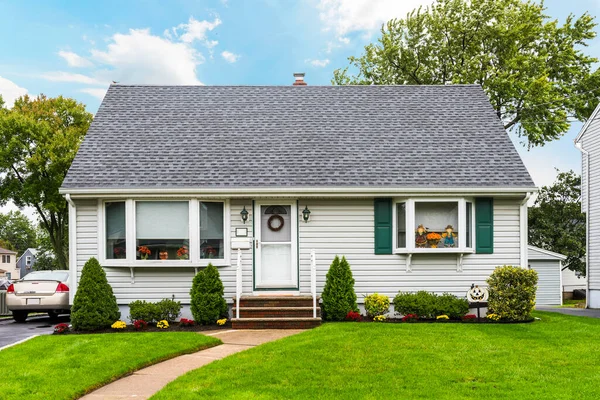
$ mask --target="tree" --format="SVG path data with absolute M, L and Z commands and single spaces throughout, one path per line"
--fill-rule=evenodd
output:
M 191 301 L 191 311 L 194 318 L 197 323 L 205 325 L 210 324 L 215 324 L 218 319 L 228 315 L 228 307 L 224 298 L 224 287 L 217 268 L 209 263 L 207 267 L 200 271 L 195 275 L 190 293 Z
M 51 98 L 41 95 L 35 99 L 25 96 L 16 100 L 12 110 L 0 109 L 0 205 L 12 200 L 18 207 L 31 206 L 36 210 L 42 227 L 47 231 L 58 264 L 61 269 L 67 269 L 68 261 L 67 237 L 68 207 L 66 201 L 58 191 L 92 119 L 92 115 L 85 110 L 85 105 L 64 97 Z
M 350 75 L 348 67 L 336 70 L 332 82 L 339 85 L 352 84 L 481 84 L 505 129 L 511 129 L 527 140 L 529 146 L 537 146 L 560 137 L 569 129 L 571 119 L 584 120 L 589 116 L 598 102 L 600 91 L 600 71 L 593 66 L 598 60 L 585 54 L 582 50 L 596 35 L 594 18 L 587 13 L 577 18 L 570 14 L 562 26 L 547 16 L 543 2 L 512 0 L 437 0 L 431 6 L 414 10 L 403 19 L 393 19 L 383 26 L 378 43 L 366 45 L 363 56 L 349 58 L 351 68 L 358 71 Z
M 120 318 L 120 312 L 112 288 L 108 282 L 104 271 L 97 259 L 91 257 L 85 264 L 82 270 L 81 277 L 74 299 L 71 311 L 71 322 L 75 330 L 81 330 L 90 331 L 107 328 Z
M 0 238 L 0 248 L 16 251 L 14 246 L 8 241 Z
M 559 172 L 556 180 L 552 186 L 544 186 L 540 191 L 533 207 L 529 207 L 529 244 L 568 256 L 563 265 L 584 275 L 586 270 L 585 258 L 586 248 L 586 217 L 581 211 L 581 177 L 570 170 L 569 172 Z
M 341 321 L 345 320 L 347 313 L 351 311 L 358 312 L 357 299 L 354 289 L 354 279 L 348 262 L 343 256 L 341 261 L 337 255 L 331 264 L 326 277 L 326 282 L 322 294 L 322 307 L 324 320 L 333 321 Z
M 37 245 L 37 237 L 35 229 L 29 218 L 19 211 L 11 211 L 6 214 L 0 213 L 0 238 L 12 244 L 20 256 L 28 248 L 35 248 Z
M 35 257 L 35 262 L 33 265 L 33 270 L 55 270 L 60 269 L 50 241 L 49 236 L 46 230 L 42 228 L 38 228 L 37 235 L 38 240 L 37 253 Z

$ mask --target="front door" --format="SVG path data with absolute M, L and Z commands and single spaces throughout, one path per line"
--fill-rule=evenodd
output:
M 298 289 L 297 240 L 297 225 L 298 221 L 297 208 L 295 202 L 256 202 L 254 215 L 260 217 L 255 219 L 256 252 L 255 257 L 255 289 Z

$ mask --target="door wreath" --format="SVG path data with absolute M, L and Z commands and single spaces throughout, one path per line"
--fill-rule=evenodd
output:
M 280 231 L 283 228 L 284 224 L 284 218 L 279 215 L 275 214 L 275 215 L 270 216 L 268 220 L 268 227 L 271 231 L 276 232 Z M 274 227 L 273 224 L 274 219 L 279 221 L 279 225 Z

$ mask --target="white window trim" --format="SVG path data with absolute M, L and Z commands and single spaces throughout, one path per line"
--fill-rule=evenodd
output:
M 126 267 L 130 268 L 137 267 L 204 267 L 211 263 L 216 266 L 230 266 L 230 204 L 229 199 L 205 199 L 199 198 L 177 199 L 138 198 L 134 199 L 107 199 L 98 200 L 98 240 L 99 260 L 101 265 L 109 267 Z M 139 201 L 189 201 L 189 260 L 172 259 L 166 260 L 137 260 L 136 256 L 135 205 Z M 224 204 L 223 210 L 224 216 L 224 259 L 200 259 L 200 224 L 199 205 L 200 201 L 209 202 L 220 202 Z M 126 225 L 126 259 L 106 259 L 105 224 L 105 202 L 119 202 L 125 201 Z
M 474 199 L 467 197 L 429 197 L 425 198 L 393 198 L 392 225 L 393 233 L 392 237 L 395 254 L 418 254 L 422 253 L 429 254 L 442 254 L 446 253 L 455 254 L 460 254 L 473 253 L 476 247 L 475 238 L 475 212 Z M 414 243 L 415 239 L 415 203 L 419 202 L 458 202 L 458 232 L 461 232 L 458 238 L 458 246 L 455 248 L 416 248 Z M 397 248 L 398 239 L 397 221 L 397 203 L 406 203 L 406 248 Z M 472 203 L 471 240 L 471 247 L 466 247 L 466 202 Z

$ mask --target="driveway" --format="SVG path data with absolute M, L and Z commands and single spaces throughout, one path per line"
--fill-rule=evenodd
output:
M 15 323 L 12 319 L 6 320 L 0 320 L 0 348 L 5 346 L 25 339 L 34 335 L 47 334 L 51 334 L 55 325 L 61 322 L 69 322 L 69 316 L 62 316 L 56 320 L 52 320 L 46 316 L 42 316 L 40 317 L 29 317 L 25 323 Z
M 561 308 L 549 306 L 537 306 L 535 310 L 555 312 L 563 314 L 578 316 L 583 316 L 595 318 L 600 318 L 600 309 L 591 309 L 569 308 Z

